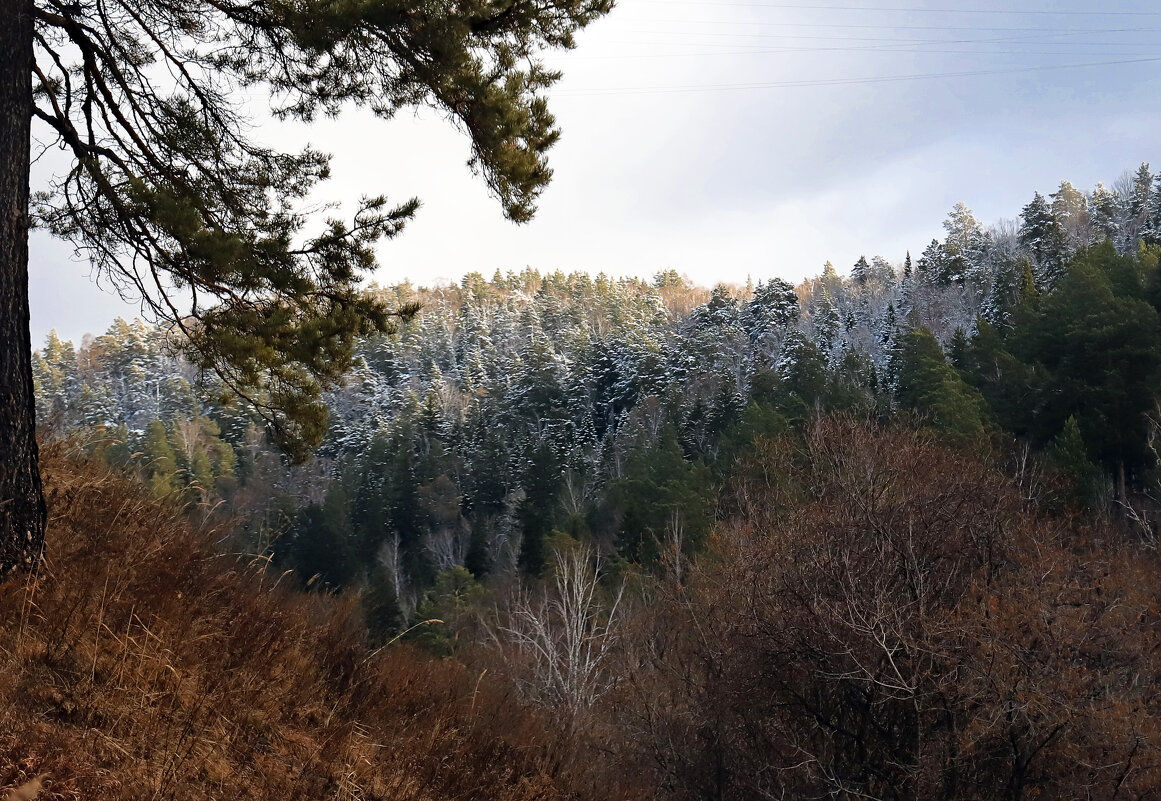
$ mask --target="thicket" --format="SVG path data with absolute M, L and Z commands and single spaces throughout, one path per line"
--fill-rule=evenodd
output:
M 46 773 L 45 799 L 402 799 L 570 799 L 635 797 L 576 759 L 577 751 L 546 713 L 523 706 L 505 684 L 454 661 L 432 660 L 401 645 L 372 649 L 354 599 L 302 593 L 266 559 L 243 559 L 221 552 L 220 532 L 194 529 L 178 504 L 151 499 L 147 488 L 88 459 L 77 460 L 57 444 L 44 454 L 50 513 L 50 556 L 33 577 L 0 584 L 0 788 Z
M 623 635 L 620 682 L 599 713 L 616 732 L 618 746 L 631 749 L 662 799 L 866 798 L 889 799 L 1153 798 L 1161 791 L 1161 624 L 1157 553 L 1125 541 L 1121 530 L 1073 516 L 1045 516 L 1015 483 L 987 464 L 947 449 L 925 433 L 830 417 L 807 426 L 804 436 L 761 440 L 739 463 L 725 502 L 730 510 L 705 557 L 694 562 L 682 578 L 652 582 Z

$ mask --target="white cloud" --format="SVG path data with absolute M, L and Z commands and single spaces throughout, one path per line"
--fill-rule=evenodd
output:
M 308 141 L 335 154 L 334 177 L 320 192 L 321 201 L 383 193 L 398 201 L 417 195 L 426 205 L 402 237 L 381 247 L 380 283 L 408 278 L 420 283 L 498 269 L 577 269 L 646 275 L 670 266 L 706 283 L 781 275 L 791 280 L 815 273 L 828 258 L 845 271 L 860 254 L 879 254 L 896 261 L 940 234 L 943 215 L 961 199 L 985 222 L 1016 215 L 1034 191 L 1051 192 L 1063 178 L 1085 189 L 1153 157 L 1161 164 L 1155 133 L 1161 126 L 1161 87 L 1156 63 L 1059 70 L 1054 65 L 1099 61 L 1146 46 L 1149 32 L 1086 33 L 1112 26 L 1109 18 L 831 12 L 623 0 L 612 16 L 581 36 L 579 50 L 551 57 L 567 71 L 552 104 L 565 133 L 552 158 L 556 173 L 535 221 L 520 228 L 505 221 L 495 200 L 465 166 L 469 153 L 465 137 L 431 111 L 383 122 L 357 111 L 309 127 L 263 125 L 260 134 L 280 146 L 297 147 Z M 136 313 L 91 290 L 63 248 L 33 239 L 33 339 L 55 326 L 74 338 L 83 330 L 103 329 L 115 313 Z M 1052 69 L 949 79 L 686 93 L 616 94 L 619 89 L 928 74 L 1031 66 Z M 1121 0 L 1101 10 L 1154 10 L 1145 0 Z M 899 45 L 899 39 L 945 39 L 945 45 Z M 1079 2 L 1055 3 L 1054 10 L 1085 10 Z M 739 54 L 738 49 L 787 49 L 798 51 Z M 983 29 L 1042 28 L 1042 33 Z

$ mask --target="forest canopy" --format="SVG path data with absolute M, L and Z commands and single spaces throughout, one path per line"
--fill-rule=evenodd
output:
M 87 431 L 104 459 L 135 468 L 159 491 L 196 504 L 225 499 L 247 518 L 247 538 L 328 587 L 388 585 L 390 620 L 410 620 L 442 574 L 464 567 L 478 580 L 515 570 L 539 576 L 561 537 L 594 543 L 626 563 L 652 570 L 703 550 L 721 513 L 720 487 L 756 440 L 800 429 L 822 413 L 838 413 L 931 428 L 948 445 L 1007 464 L 1049 506 L 1135 520 L 1135 535 L 1154 542 L 1159 493 L 1155 453 L 1161 338 L 1158 248 L 1148 215 L 1131 210 L 1158 206 L 1152 187 L 1145 203 L 1122 197 L 1110 222 L 1097 224 L 1102 188 L 1085 197 L 1063 185 L 1048 213 L 1060 251 L 1048 261 L 1031 232 L 1045 222 L 1026 209 L 1020 225 L 986 228 L 960 203 L 945 219 L 946 240 L 933 242 L 917 260 L 859 259 L 844 277 L 832 266 L 796 287 L 776 278 L 748 287 L 698 288 L 671 271 L 647 280 L 531 271 L 466 276 L 459 284 L 422 290 L 405 283 L 376 290 L 381 303 L 395 307 L 418 303 L 423 312 L 396 335 L 359 338 L 354 368 L 327 398 L 331 424 L 315 462 L 303 469 L 286 466 L 267 444 L 261 421 L 239 404 L 221 404 L 217 386 L 167 350 L 165 329 L 121 322 L 79 349 L 53 338 L 35 357 L 40 420 L 57 432 Z

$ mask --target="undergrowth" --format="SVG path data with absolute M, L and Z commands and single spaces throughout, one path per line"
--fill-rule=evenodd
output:
M 263 562 L 222 555 L 211 531 L 195 531 L 177 508 L 152 500 L 136 482 L 69 456 L 52 444 L 42 458 L 50 515 L 48 557 L 37 574 L 0 584 L 0 789 L 42 773 L 49 777 L 42 799 L 362 799 L 495 799 L 596 799 L 598 781 L 579 767 L 574 750 L 552 722 L 520 706 L 506 686 L 450 660 L 438 661 L 397 646 L 373 652 L 364 642 L 356 600 L 294 593 L 289 580 Z

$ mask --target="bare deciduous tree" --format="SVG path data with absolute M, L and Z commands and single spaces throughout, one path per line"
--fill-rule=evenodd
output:
M 520 663 L 513 673 L 522 690 L 532 699 L 565 710 L 573 724 L 612 686 L 615 679 L 609 669 L 609 658 L 618 642 L 619 613 L 624 590 L 623 584 L 608 597 L 601 589 L 602 569 L 601 559 L 587 546 L 556 550 L 552 584 L 536 594 L 523 590 L 509 606 L 505 622 L 497 628 L 496 638 L 505 649 L 507 657 Z

